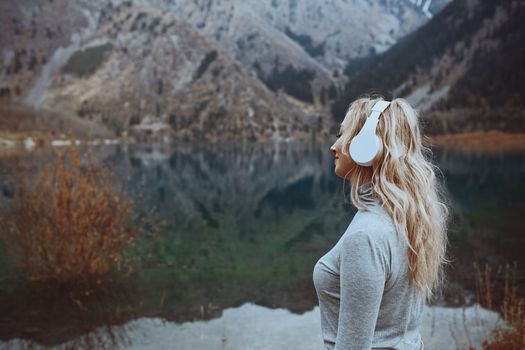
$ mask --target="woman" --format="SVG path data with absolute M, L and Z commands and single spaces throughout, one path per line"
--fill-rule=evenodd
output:
M 340 350 L 381 348 L 411 350 L 419 350 L 425 348 L 418 328 L 423 307 L 443 285 L 443 267 L 451 261 L 446 260 L 448 207 L 442 200 L 441 191 L 435 176 L 436 166 L 429 161 L 430 149 L 423 143 L 417 113 L 404 99 L 398 98 L 390 102 L 380 115 L 375 132 L 382 146 L 369 166 L 358 165 L 349 154 L 349 144 L 362 128 L 376 103 L 383 99 L 363 97 L 356 100 L 349 107 L 336 141 L 330 148 L 335 157 L 335 174 L 352 183 L 351 198 L 353 204 L 358 210 L 347 229 L 333 248 L 316 263 L 312 274 L 320 306 L 322 336 L 326 349 Z

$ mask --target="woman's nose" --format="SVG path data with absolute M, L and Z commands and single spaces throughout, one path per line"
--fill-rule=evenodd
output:
M 336 155 L 336 150 L 333 144 L 330 148 L 331 153 L 333 153 L 333 155 Z

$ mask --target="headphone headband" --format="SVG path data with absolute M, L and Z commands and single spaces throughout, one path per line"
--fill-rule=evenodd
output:
M 376 102 L 372 108 L 372 111 L 365 123 L 365 124 L 359 134 L 363 132 L 375 132 L 376 127 L 380 116 L 384 111 L 390 104 L 390 103 L 391 102 L 382 100 L 377 102 Z
M 372 111 L 377 111 L 380 113 L 381 113 L 389 106 L 391 102 L 390 101 L 380 100 L 381 101 L 377 101 L 372 108 Z

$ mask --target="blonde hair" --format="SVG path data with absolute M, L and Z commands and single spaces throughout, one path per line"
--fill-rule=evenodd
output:
M 437 290 L 441 291 L 444 283 L 444 265 L 451 261 L 446 258 L 447 238 L 447 226 L 449 215 L 448 204 L 445 203 L 444 189 L 437 180 L 436 173 L 441 171 L 430 160 L 432 153 L 429 140 L 421 135 L 418 114 L 405 99 L 395 98 L 380 117 L 376 131 L 382 142 L 382 149 L 370 167 L 356 166 L 352 168 L 350 178 L 344 177 L 352 182 L 351 201 L 356 208 L 366 210 L 370 209 L 366 196 L 362 195 L 363 184 L 368 183 L 373 197 L 379 201 L 382 207 L 386 209 L 394 221 L 398 232 L 408 243 L 408 258 L 410 273 L 410 280 L 424 294 L 427 301 L 432 298 Z M 374 104 L 383 98 L 361 97 L 350 104 L 342 124 L 343 128 L 342 153 L 349 157 L 348 146 L 353 137 L 360 131 Z

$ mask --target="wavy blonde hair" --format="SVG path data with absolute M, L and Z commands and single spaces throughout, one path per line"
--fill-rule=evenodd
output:
M 447 229 L 449 214 L 448 204 L 445 202 L 444 189 L 437 180 L 436 173 L 441 173 L 438 167 L 430 161 L 432 154 L 429 139 L 421 135 L 418 114 L 405 99 L 395 98 L 380 117 L 376 131 L 382 142 L 382 149 L 370 167 L 356 166 L 351 169 L 349 177 L 344 177 L 352 183 L 351 200 L 355 208 L 369 210 L 370 202 L 362 194 L 363 184 L 367 184 L 373 198 L 378 200 L 382 207 L 386 209 L 394 221 L 398 232 L 408 243 L 408 258 L 410 273 L 410 280 L 424 294 L 427 301 L 431 300 L 437 290 L 441 291 L 444 283 L 444 265 L 450 262 L 445 256 L 448 242 Z M 350 104 L 342 124 L 343 130 L 342 153 L 349 157 L 348 146 L 353 137 L 360 131 L 374 104 L 383 98 L 360 97 Z

